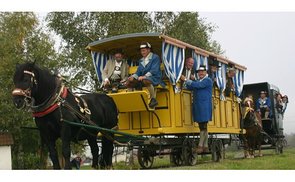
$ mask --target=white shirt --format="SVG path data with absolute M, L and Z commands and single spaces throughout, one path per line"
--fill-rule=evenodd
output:
M 190 79 L 191 71 L 191 69 L 187 69 L 186 67 L 186 79 Z
M 152 55 L 151 51 L 144 59 L 143 57 L 144 66 L 146 66 L 149 62 Z
M 121 75 L 121 69 L 122 61 L 119 62 L 115 61 L 115 66 L 114 73 L 113 74 L 117 75 Z

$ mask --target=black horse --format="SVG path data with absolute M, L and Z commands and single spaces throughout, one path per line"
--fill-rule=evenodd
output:
M 248 158 L 254 158 L 255 154 L 255 149 L 258 148 L 259 152 L 258 156 L 262 156 L 261 149 L 261 145 L 263 138 L 263 137 L 261 122 L 262 124 L 260 114 L 254 111 L 254 106 L 252 98 L 250 98 L 246 97 L 244 101 L 243 123 L 246 131 L 246 133 L 243 137 L 245 148 L 245 157 Z
M 67 121 L 79 123 L 84 122 L 106 128 L 110 129 L 117 126 L 118 118 L 118 111 L 113 99 L 104 94 L 90 93 L 92 94 L 86 94 L 78 98 L 71 93 L 63 84 L 60 78 L 50 73 L 48 70 L 40 68 L 33 63 L 24 63 L 26 64 L 17 65 L 14 77 L 15 88 L 12 93 L 15 106 L 19 109 L 25 108 L 29 108 L 35 118 L 35 122 L 40 132 L 41 140 L 47 145 L 54 169 L 60 169 L 60 166 L 56 149 L 56 140 L 60 137 L 62 141 L 62 154 L 65 160 L 65 169 L 71 169 L 70 156 L 71 156 L 70 141 L 88 140 L 93 158 L 92 168 L 98 168 L 99 163 L 102 168 L 108 168 L 112 166 L 113 143 L 113 134 L 102 135 L 102 158 L 98 163 L 99 153 L 99 149 L 97 143 L 97 137 L 98 131 L 77 126 L 72 125 Z

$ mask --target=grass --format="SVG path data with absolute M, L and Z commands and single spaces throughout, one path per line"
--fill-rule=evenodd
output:
M 244 152 L 240 151 L 234 152 L 226 151 L 226 159 L 220 162 L 213 162 L 211 159 L 211 155 L 202 156 L 198 156 L 198 161 L 197 165 L 193 166 L 171 166 L 169 156 L 164 156 L 160 158 L 155 156 L 153 167 L 153 169 L 170 170 L 209 170 L 207 169 L 214 170 L 270 170 L 279 169 L 286 170 L 284 169 L 295 170 L 295 148 L 285 148 L 284 153 L 279 155 L 275 154 L 274 150 L 263 150 L 264 157 L 257 157 L 253 159 L 247 159 L 241 158 Z M 116 164 L 114 164 L 114 169 L 121 170 L 136 170 L 141 169 L 139 165 L 136 158 L 134 160 L 134 165 L 130 166 L 126 165 L 125 162 L 119 162 Z

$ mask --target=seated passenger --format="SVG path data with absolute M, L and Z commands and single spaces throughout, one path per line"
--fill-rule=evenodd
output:
M 195 80 L 195 72 L 193 68 L 194 62 L 193 58 L 191 57 L 190 57 L 186 59 L 184 68 L 183 69 L 182 74 L 180 79 L 181 81 L 181 86 L 183 89 L 187 89 L 186 86 L 185 84 L 184 86 L 184 81 L 182 81 L 186 79 L 189 80 Z
M 233 83 L 233 79 L 236 73 L 236 71 L 234 67 L 229 67 L 227 71 L 226 79 L 226 83 L 225 94 L 228 98 L 229 97 L 231 92 L 235 90 L 234 84 Z
M 266 93 L 265 91 L 261 91 L 260 93 L 260 97 L 256 102 L 256 109 L 257 111 L 260 115 L 262 119 L 270 118 L 271 114 L 271 103 L 269 98 L 267 96 L 266 98 Z
M 127 62 L 123 59 L 123 55 L 122 50 L 116 50 L 114 55 L 113 58 L 114 59 L 108 60 L 102 73 L 103 85 L 104 90 L 108 91 L 108 90 L 112 89 L 112 92 L 117 92 L 119 85 L 123 85 L 123 83 L 127 81 L 128 75 L 128 67 Z
M 159 56 L 151 52 L 151 45 L 147 42 L 142 42 L 140 45 L 140 52 L 143 57 L 139 60 L 139 65 L 135 74 L 131 75 L 125 85 L 129 88 L 137 88 L 141 89 L 142 86 L 146 86 L 149 91 L 151 99 L 149 105 L 150 108 L 154 108 L 158 103 L 156 99 L 156 93 L 154 87 L 164 82 L 161 79 L 162 76 L 160 68 L 160 60 Z

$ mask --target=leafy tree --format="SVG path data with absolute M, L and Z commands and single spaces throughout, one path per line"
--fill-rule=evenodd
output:
M 211 34 L 215 31 L 216 27 L 210 23 L 206 23 L 203 19 L 199 18 L 198 12 L 175 12 L 177 13 L 169 12 L 156 12 L 153 25 L 155 30 L 188 43 L 204 49 L 210 51 L 214 52 L 218 54 L 222 54 L 223 52 L 219 44 L 215 41 L 211 41 Z
M 39 65 L 49 67 L 55 67 L 56 63 L 56 54 L 53 48 L 53 41 L 44 33 L 42 29 L 38 27 L 38 19 L 34 13 L 0 13 L 0 57 L 1 61 L 0 68 L 0 85 L 1 83 L 0 94 L 1 99 L 0 102 L 0 130 L 12 132 L 14 139 L 14 145 L 12 146 L 13 168 L 25 168 L 24 162 L 28 153 L 36 153 L 40 144 L 38 131 L 24 129 L 23 126 L 35 127 L 35 125 L 31 115 L 24 111 L 16 111 L 12 101 L 11 91 L 13 90 L 13 76 L 16 64 L 34 60 L 36 60 Z M 34 154 L 30 155 L 31 158 Z

